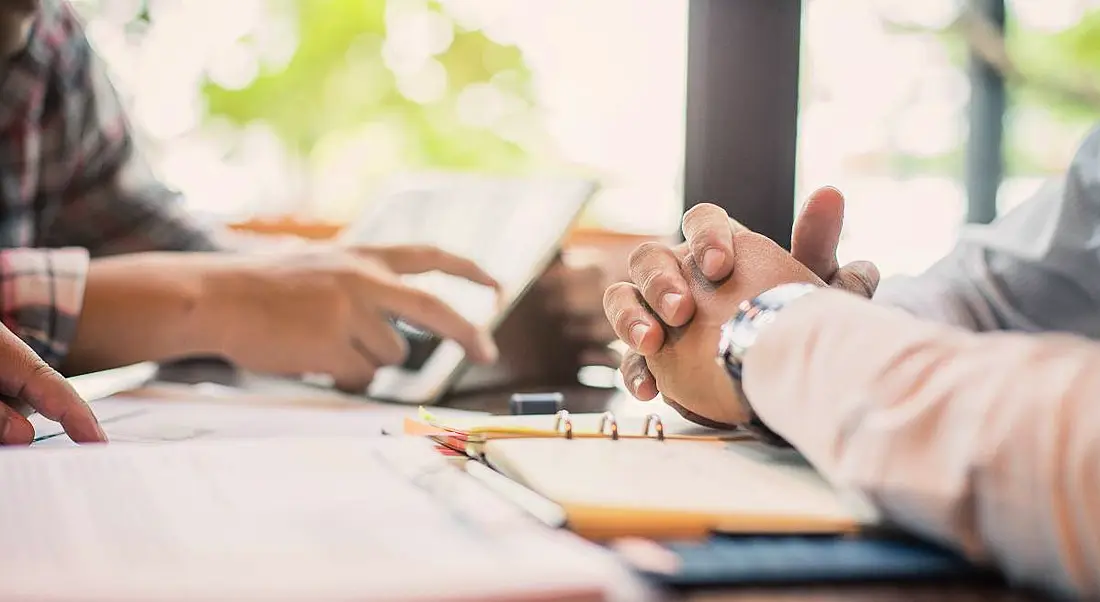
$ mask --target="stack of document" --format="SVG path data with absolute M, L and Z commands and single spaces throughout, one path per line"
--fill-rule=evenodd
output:
M 415 414 L 415 408 L 370 402 L 363 400 L 337 408 L 245 403 L 235 403 L 232 398 L 187 400 L 126 398 L 91 401 L 91 406 L 112 443 L 175 443 L 199 440 L 273 438 L 291 436 L 329 437 L 333 436 L 370 437 L 401 433 L 404 418 Z M 36 414 L 29 417 L 36 434 L 36 446 L 74 446 L 58 424 Z M 474 412 L 440 409 L 439 414 L 450 419 L 467 419 L 487 415 Z
M 605 551 L 565 532 L 546 529 L 451 466 L 422 439 L 384 437 L 193 442 L 182 445 L 118 445 L 19 450 L 0 452 L 0 484 L 6 511 L 0 514 L 1 599 L 77 601 L 244 600 L 599 600 L 613 594 L 642 595 Z

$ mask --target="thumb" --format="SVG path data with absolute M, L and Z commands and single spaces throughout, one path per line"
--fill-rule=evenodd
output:
M 873 263 L 866 261 L 856 261 L 845 265 L 836 272 L 833 278 L 829 280 L 829 285 L 870 299 L 876 290 L 880 280 L 880 274 L 877 268 Z
M 840 191 L 832 187 L 823 187 L 811 194 L 795 222 L 792 237 L 792 256 L 825 281 L 832 279 L 838 268 L 836 252 L 842 230 L 844 213 L 844 199 Z

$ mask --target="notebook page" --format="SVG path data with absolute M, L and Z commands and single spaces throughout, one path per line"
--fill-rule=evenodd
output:
M 0 513 L 0 559 L 5 577 L 0 580 L 0 599 L 67 600 L 425 600 L 522 598 L 549 592 L 579 599 L 596 598 L 611 569 L 603 554 L 564 533 L 546 530 L 450 466 L 423 441 L 391 438 L 303 440 L 299 439 L 19 450 L 0 452 L 0 485 L 6 508 L 20 511 Z
M 746 442 L 728 442 L 574 439 L 505 439 L 486 443 L 487 458 L 497 467 L 534 490 L 566 507 L 572 521 L 578 508 L 621 510 L 616 521 L 631 512 L 668 515 L 706 515 L 710 529 L 747 532 L 774 531 L 815 531 L 874 522 L 870 507 L 839 494 L 807 464 L 792 454 L 768 452 Z

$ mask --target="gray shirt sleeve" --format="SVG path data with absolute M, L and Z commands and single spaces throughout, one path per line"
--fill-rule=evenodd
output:
M 919 276 L 885 280 L 874 300 L 899 307 L 919 316 L 979 331 L 1004 330 L 1069 332 L 1100 339 L 1100 129 L 1095 129 L 1085 138 L 1065 175 L 1041 188 L 1034 197 L 990 225 L 967 227 L 953 251 Z

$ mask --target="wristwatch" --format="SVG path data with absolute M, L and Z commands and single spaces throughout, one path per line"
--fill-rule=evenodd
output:
M 760 420 L 744 393 L 742 383 L 743 359 L 757 339 L 761 330 L 774 320 L 778 312 L 795 300 L 819 289 L 817 285 L 806 283 L 790 283 L 777 286 L 739 305 L 737 314 L 722 326 L 717 361 L 730 377 L 737 396 L 747 417 L 746 421 L 739 426 L 763 442 L 775 446 L 790 447 L 788 443 Z

